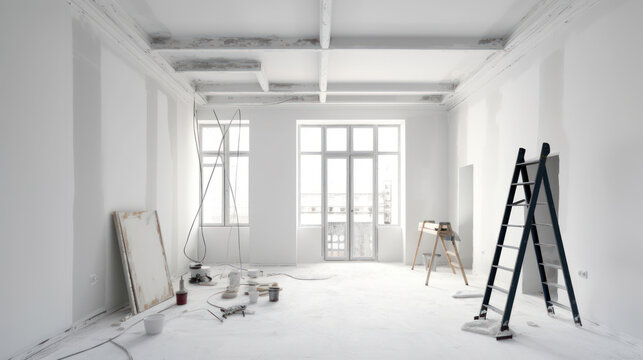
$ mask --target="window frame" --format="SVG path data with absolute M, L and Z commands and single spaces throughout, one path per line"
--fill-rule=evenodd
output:
M 230 150 L 230 137 L 228 128 L 232 127 L 247 128 L 250 132 L 250 124 L 248 120 L 244 120 L 239 123 L 237 122 L 230 124 L 226 123 L 222 123 L 220 128 L 218 124 L 199 124 L 198 134 L 201 144 L 203 139 L 203 128 L 213 128 L 221 130 L 225 135 L 221 152 L 215 151 L 201 151 L 200 156 L 201 176 L 199 189 L 201 198 L 203 195 L 204 186 L 203 177 L 203 167 L 209 167 L 213 168 L 212 164 L 204 165 L 202 160 L 206 157 L 220 157 L 223 163 L 217 164 L 217 167 L 222 167 L 223 187 L 220 195 L 222 196 L 222 222 L 218 223 L 203 222 L 203 211 L 200 212 L 200 223 L 202 227 L 231 227 L 235 226 L 250 227 L 249 221 L 237 223 L 233 221 L 235 217 L 233 205 L 229 198 L 231 195 L 230 187 L 233 185 L 228 182 L 230 171 L 230 157 L 246 157 L 250 160 L 250 144 L 248 144 L 248 150 Z M 250 206 L 250 195 L 248 192 L 248 209 Z M 248 178 L 250 178 L 250 168 L 248 165 Z
M 374 218 L 374 224 L 376 227 L 401 227 L 402 199 L 401 200 L 402 190 L 402 128 L 401 124 L 372 124 L 364 121 L 364 123 L 336 124 L 298 124 L 297 135 L 297 160 L 298 164 L 297 179 L 297 226 L 300 228 L 313 228 L 325 226 L 325 217 L 324 213 L 325 207 L 326 177 L 326 159 L 335 156 L 349 156 L 372 155 L 374 159 L 374 175 L 375 179 L 374 198 L 374 208 L 377 209 Z M 320 155 L 321 161 L 321 172 L 322 180 L 321 199 L 321 221 L 319 225 L 309 224 L 302 224 L 301 219 L 301 211 L 302 207 L 301 198 L 301 175 L 300 164 L 302 155 Z M 379 224 L 379 155 L 397 155 L 397 174 L 398 182 L 397 191 L 398 204 L 397 215 L 393 224 Z M 302 128 L 321 128 L 321 146 L 320 151 L 301 151 L 301 146 L 300 141 Z M 357 151 L 353 150 L 353 128 L 373 128 L 373 151 Z M 327 151 L 327 128 L 339 128 L 347 128 L 346 143 L 346 151 Z M 379 151 L 379 128 L 397 128 L 397 151 Z

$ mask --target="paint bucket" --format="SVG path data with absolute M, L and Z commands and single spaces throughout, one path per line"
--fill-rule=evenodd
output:
M 144 318 L 144 325 L 147 335 L 153 335 L 158 334 L 162 332 L 164 323 L 165 315 L 163 314 L 153 314 Z
M 248 283 L 248 292 L 250 292 L 257 291 L 257 287 L 258 285 L 257 281 L 251 280 L 249 280 Z
M 249 303 L 257 303 L 259 294 L 257 291 L 250 291 L 249 294 Z
M 248 277 L 252 278 L 256 278 L 260 276 L 261 271 L 257 269 L 250 269 L 247 271 Z
M 240 272 L 236 271 L 231 271 L 228 276 L 229 281 L 228 290 L 232 290 L 236 291 L 239 288 L 240 284 L 241 275 Z
M 270 288 L 269 286 L 269 301 L 272 302 L 277 302 L 279 299 L 279 293 L 281 289 L 279 287 L 275 287 L 271 286 Z
M 185 305 L 187 302 L 187 291 L 177 291 L 176 294 L 176 301 L 177 305 Z

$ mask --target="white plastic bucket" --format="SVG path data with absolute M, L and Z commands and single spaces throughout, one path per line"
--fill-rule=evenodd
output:
M 158 334 L 162 332 L 165 318 L 165 314 L 153 314 L 144 318 L 144 324 L 147 335 L 153 335 Z

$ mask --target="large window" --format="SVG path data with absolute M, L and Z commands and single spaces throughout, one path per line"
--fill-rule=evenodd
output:
M 207 191 L 203 204 L 201 215 L 202 226 L 225 226 L 237 224 L 237 217 L 239 224 L 245 225 L 249 224 L 249 213 L 248 209 L 249 197 L 249 124 L 242 122 L 241 124 L 223 125 L 221 129 L 218 125 L 200 125 L 202 160 L 202 177 L 201 190 L 203 195 Z
M 363 215 L 365 210 L 372 216 L 376 216 L 378 225 L 399 225 L 400 207 L 400 127 L 396 125 L 340 126 L 300 125 L 299 130 L 299 226 L 321 226 L 324 222 L 324 216 L 334 216 L 334 211 L 344 211 L 341 206 L 332 206 L 334 201 L 345 202 L 341 196 L 347 196 L 342 192 L 333 191 L 335 185 L 346 181 L 336 176 L 331 176 L 329 166 L 339 162 L 333 159 L 340 155 L 346 158 L 365 156 L 372 157 L 375 168 L 375 187 L 377 191 L 376 209 L 366 203 L 373 203 L 366 194 L 360 194 L 358 188 L 352 182 L 355 191 L 353 207 L 358 215 Z M 329 213 L 323 214 L 324 205 L 329 207 Z M 324 191 L 329 193 L 324 197 Z M 323 203 L 325 198 L 328 205 Z M 359 174 L 359 169 L 354 170 Z

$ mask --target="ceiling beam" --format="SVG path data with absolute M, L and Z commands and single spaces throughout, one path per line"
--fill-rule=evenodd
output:
M 269 82 L 263 70 L 263 68 L 255 73 L 256 77 L 261 88 L 263 92 L 268 92 L 270 89 Z
M 170 51 L 174 52 L 187 51 L 234 51 L 238 52 L 269 51 L 322 51 L 326 49 L 321 46 L 322 24 L 320 24 L 320 39 L 310 38 L 245 37 L 207 37 L 187 39 L 161 38 L 152 38 L 151 48 L 156 51 Z M 506 42 L 504 38 L 481 39 L 477 38 L 395 37 L 342 37 L 332 36 L 332 43 L 328 47 L 328 51 L 351 50 L 474 50 L 490 51 L 503 50 Z M 330 21 L 327 30 L 330 36 Z
M 331 22 L 332 0 L 320 0 L 320 30 L 319 41 L 321 49 L 327 50 L 330 46 L 331 30 Z M 319 99 L 320 103 L 326 103 L 326 94 L 328 78 L 328 69 L 329 55 L 327 51 L 321 51 L 319 57 L 320 61 L 319 74 L 319 91 L 320 89 Z
M 443 95 L 405 96 L 389 95 L 385 96 L 379 95 L 360 95 L 356 96 L 342 95 L 329 95 L 325 104 L 358 105 L 433 105 L 442 106 Z M 216 95 L 214 96 L 207 96 L 207 102 L 206 106 L 219 106 L 230 105 L 239 106 L 268 105 L 315 104 L 321 104 L 316 95 L 291 96 L 283 95 L 261 96 L 228 96 Z
M 455 83 L 332 83 L 327 85 L 326 94 L 331 95 L 373 95 L 377 94 L 384 95 L 418 95 L 441 94 L 449 94 L 454 93 L 457 86 Z M 239 83 L 235 84 L 225 83 L 198 83 L 196 86 L 196 91 L 203 95 L 259 95 L 263 94 L 278 95 L 317 95 L 321 94 L 318 84 L 307 84 L 273 83 L 269 84 L 267 91 L 253 83 Z
M 262 68 L 260 61 L 249 59 L 239 59 L 217 58 L 212 58 L 210 59 L 185 59 L 179 60 L 173 63 L 173 66 L 177 72 L 261 72 Z

